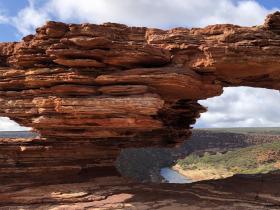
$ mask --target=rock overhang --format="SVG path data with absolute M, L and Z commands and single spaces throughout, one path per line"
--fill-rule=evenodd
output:
M 28 143 L 29 150 L 22 151 L 14 149 L 23 171 L 31 168 L 37 173 L 35 169 L 43 164 L 55 170 L 59 167 L 72 171 L 80 171 L 86 168 L 111 167 L 120 149 L 130 147 L 161 146 L 174 146 L 190 136 L 192 125 L 202 112 L 207 110 L 196 101 L 220 95 L 224 86 L 246 86 L 270 88 L 280 90 L 280 56 L 279 11 L 267 17 L 264 26 L 244 27 L 227 24 L 209 26 L 201 29 L 191 29 L 179 28 L 168 30 L 152 29 L 140 27 L 130 27 L 120 24 L 108 23 L 100 25 L 90 24 L 67 24 L 51 21 L 37 30 L 35 35 L 29 35 L 20 42 L 0 44 L 0 115 L 9 117 L 22 125 L 34 128 L 42 136 L 37 141 L 40 147 Z M 26 160 L 32 156 L 40 156 L 38 163 Z M 13 162 L 9 165 L 5 159 L 6 167 L 14 167 Z M 16 145 L 20 146 L 23 142 L 19 141 Z

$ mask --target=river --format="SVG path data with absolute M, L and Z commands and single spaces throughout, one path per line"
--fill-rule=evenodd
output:
M 167 168 L 162 168 L 160 172 L 161 176 L 164 177 L 165 180 L 169 183 L 192 183 L 192 180 L 180 174 L 176 171 L 170 168 L 166 167 Z

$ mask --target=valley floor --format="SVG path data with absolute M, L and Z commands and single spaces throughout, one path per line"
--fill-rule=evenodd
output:
M 180 174 L 186 177 L 194 182 L 205 180 L 220 179 L 230 177 L 234 175 L 233 173 L 223 169 L 208 168 L 190 169 L 184 169 L 178 164 L 177 164 L 171 168 L 176 171 Z

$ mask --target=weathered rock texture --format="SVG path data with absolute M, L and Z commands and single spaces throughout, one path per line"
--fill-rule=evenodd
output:
M 224 86 L 238 86 L 243 85 L 276 89 L 280 90 L 280 12 L 269 16 L 263 26 L 251 27 L 241 27 L 229 24 L 209 26 L 202 29 L 177 28 L 165 31 L 164 30 L 125 26 L 120 24 L 107 23 L 102 25 L 86 24 L 79 25 L 50 22 L 37 30 L 36 34 L 25 37 L 19 43 L 1 43 L 0 48 L 0 115 L 9 117 L 22 125 L 32 127 L 41 134 L 41 138 L 27 141 L 18 140 L 8 141 L 1 141 L 0 177 L 29 176 L 42 173 L 46 175 L 69 172 L 79 174 L 86 171 L 109 171 L 121 148 L 153 146 L 172 146 L 189 137 L 191 126 L 199 116 L 206 109 L 197 103 L 198 100 L 220 95 Z
M 280 188 L 279 174 L 268 174 L 261 176 L 236 176 L 222 180 L 205 181 L 197 183 L 187 184 L 143 184 L 128 182 L 126 180 L 115 177 L 95 178 L 83 183 L 60 184 L 56 184 L 41 186 L 27 186 L 29 187 L 16 186 L 10 187 L 2 186 L 0 190 L 0 210 L 19 210 L 23 209 L 28 210 L 44 210 L 48 209 L 55 210 L 82 210 L 86 209 L 93 210 L 198 210 L 202 209 L 207 210 L 275 210 L 280 209 L 280 197 L 279 186 Z

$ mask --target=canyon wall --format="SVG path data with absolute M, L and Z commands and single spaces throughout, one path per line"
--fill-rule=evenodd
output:
M 270 88 L 280 90 L 280 12 L 268 16 L 263 26 L 244 27 L 228 24 L 210 26 L 200 29 L 175 28 L 168 30 L 134 27 L 112 23 L 106 23 L 101 25 L 87 24 L 67 24 L 56 22 L 49 22 L 36 30 L 36 34 L 27 36 L 20 42 L 0 43 L 0 116 L 8 117 L 24 126 L 31 127 L 40 134 L 40 138 L 26 140 L 18 139 L 1 141 L 0 177 L 10 180 L 14 177 L 37 175 L 42 179 L 42 175 L 79 175 L 84 173 L 103 174 L 115 173 L 113 164 L 121 149 L 131 147 L 168 147 L 176 145 L 191 135 L 191 126 L 206 108 L 200 105 L 197 101 L 222 94 L 223 87 L 232 86 L 246 86 Z

